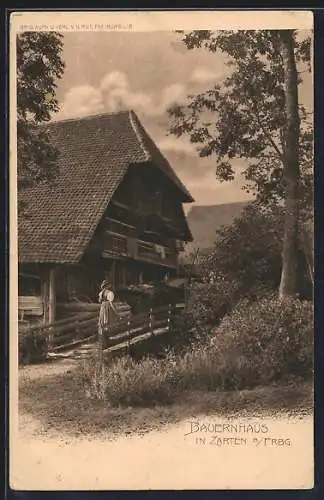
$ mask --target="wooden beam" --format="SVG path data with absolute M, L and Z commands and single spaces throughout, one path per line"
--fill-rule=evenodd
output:
M 116 260 L 113 260 L 112 267 L 112 281 L 113 289 L 116 289 Z
M 130 206 L 113 199 L 113 200 L 110 201 L 111 204 L 116 206 L 117 207 L 122 208 L 129 211 L 131 210 L 131 207 Z
M 44 271 L 42 274 L 42 291 L 43 311 L 43 322 L 45 325 L 49 323 L 48 312 L 48 279 L 47 275 Z
M 136 226 L 128 224 L 119 220 L 106 216 L 105 219 L 106 220 L 109 222 L 113 222 L 113 223 L 121 225 L 127 227 L 131 229 L 136 229 Z
M 56 305 L 56 298 L 55 277 L 55 268 L 50 268 L 49 273 L 49 311 L 48 315 L 49 323 L 53 323 L 55 321 Z
M 127 283 L 126 270 L 125 263 L 122 267 L 122 285 L 126 285 Z

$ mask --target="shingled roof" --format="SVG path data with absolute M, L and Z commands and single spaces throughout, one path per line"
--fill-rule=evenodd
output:
M 54 122 L 47 125 L 51 140 L 60 153 L 58 161 L 59 174 L 54 187 L 46 183 L 41 183 L 18 194 L 28 201 L 28 216 L 19 216 L 18 227 L 19 261 L 23 263 L 31 262 L 74 263 L 79 262 L 107 206 L 131 164 L 151 162 L 164 172 L 180 190 L 184 202 L 193 201 L 192 197 L 146 132 L 133 111 L 124 111 L 118 113 L 97 115 Z

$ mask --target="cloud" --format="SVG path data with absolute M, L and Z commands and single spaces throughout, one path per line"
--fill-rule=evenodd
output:
M 113 71 L 104 76 L 100 83 L 99 88 L 106 111 L 117 111 L 121 109 L 133 109 L 137 111 L 149 111 L 153 104 L 150 96 L 141 92 L 134 92 L 130 87 L 129 82 L 125 73 L 118 71 Z
M 88 85 L 72 87 L 65 95 L 58 118 L 72 117 L 103 112 L 113 112 L 125 109 L 131 109 L 150 116 L 154 116 L 158 110 L 151 97 L 143 92 L 134 92 L 130 87 L 129 83 L 125 74 L 118 71 L 114 71 L 105 75 L 99 83 L 98 88 Z
M 158 147 L 163 151 L 171 151 L 177 153 L 183 153 L 191 155 L 196 155 L 197 157 L 197 152 L 193 144 L 187 139 L 183 138 L 167 137 L 157 142 Z
M 129 85 L 128 82 L 126 75 L 123 73 L 118 71 L 114 71 L 107 74 L 103 77 L 100 83 L 99 88 L 101 92 L 107 92 L 111 91 L 115 89 L 127 89 Z
M 114 71 L 107 74 L 102 78 L 97 87 L 89 85 L 84 85 L 73 87 L 66 93 L 61 106 L 61 110 L 57 117 L 58 118 L 74 117 L 103 112 L 115 112 L 124 109 L 132 109 L 144 116 L 151 117 L 160 117 L 164 115 L 169 107 L 176 103 L 184 103 L 187 95 L 187 89 L 185 85 L 181 83 L 174 83 L 165 87 L 159 95 L 151 93 L 151 94 L 133 90 L 129 82 L 125 73 L 118 71 Z
M 206 83 L 215 82 L 217 81 L 224 76 L 224 72 L 215 72 L 210 70 L 210 69 L 203 67 L 199 67 L 194 70 L 194 71 L 191 76 L 190 80 L 196 83 Z
M 58 119 L 67 118 L 86 115 L 94 113 L 98 113 L 103 111 L 103 104 L 100 91 L 89 85 L 85 85 L 81 86 L 77 86 L 72 88 L 65 94 L 65 98 L 60 111 L 57 116 Z
M 133 92 L 127 87 L 117 87 L 112 89 L 108 92 L 103 94 L 103 99 L 106 111 L 117 111 L 121 109 L 133 109 L 140 112 L 149 112 L 150 108 L 152 105 L 152 101 L 151 97 L 143 93 L 139 92 Z
M 161 103 L 160 108 L 163 112 L 173 105 L 178 103 L 179 105 L 185 101 L 187 94 L 187 90 L 185 85 L 180 83 L 176 83 L 168 86 L 163 89 L 161 93 Z

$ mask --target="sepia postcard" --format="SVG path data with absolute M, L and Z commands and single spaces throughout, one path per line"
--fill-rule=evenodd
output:
M 313 207 L 313 14 L 306 11 L 117 11 L 13 12 L 10 18 L 10 377 L 9 422 L 10 487 L 14 490 L 139 490 L 312 489 L 314 484 L 313 386 L 314 368 L 313 286 L 314 282 Z

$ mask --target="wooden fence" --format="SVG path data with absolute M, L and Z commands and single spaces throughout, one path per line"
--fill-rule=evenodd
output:
M 152 308 L 144 313 L 137 314 L 132 316 L 128 313 L 126 308 L 121 306 L 118 313 L 123 317 L 104 331 L 103 340 L 103 347 L 104 353 L 115 351 L 124 348 L 153 336 L 163 334 L 170 330 L 175 314 L 180 314 L 183 308 L 183 304 L 177 304 Z M 98 317 L 99 307 L 93 310 L 84 312 L 80 312 L 72 317 L 60 320 L 52 324 L 35 326 L 24 331 L 25 334 L 32 330 L 36 330 L 40 333 L 47 336 L 49 343 L 49 351 L 55 352 L 67 349 L 87 341 L 95 341 L 98 337 Z
M 114 351 L 124 349 L 149 338 L 169 332 L 171 329 L 176 315 L 182 312 L 184 305 L 180 304 L 173 305 L 169 304 L 168 306 L 162 306 L 153 308 L 146 312 L 138 314 L 128 319 L 121 321 L 110 327 L 104 333 L 104 355 Z

